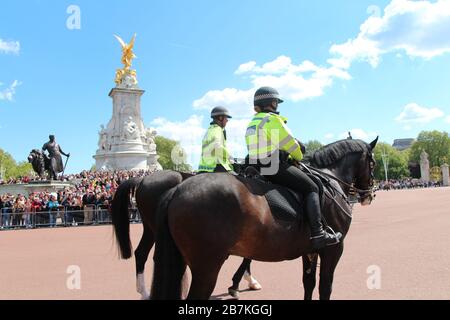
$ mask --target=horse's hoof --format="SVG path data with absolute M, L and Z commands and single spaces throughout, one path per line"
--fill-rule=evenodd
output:
M 236 299 L 239 299 L 239 291 L 231 287 L 227 289 L 229 290 L 228 291 L 229 295 Z
M 262 286 L 256 281 L 257 282 L 253 282 L 249 283 L 248 288 L 249 286 L 249 289 L 256 291 L 261 290 L 262 288 Z
M 141 300 L 150 300 L 150 296 L 147 294 L 142 294 L 141 296 Z

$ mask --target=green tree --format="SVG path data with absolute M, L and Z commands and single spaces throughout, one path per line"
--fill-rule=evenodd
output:
M 32 172 L 32 166 L 28 162 L 24 161 L 17 163 L 10 154 L 1 149 L 0 150 L 0 173 L 3 179 L 16 178 L 24 176 L 29 176 Z
M 310 140 L 312 141 L 308 141 L 305 145 L 306 150 L 306 154 L 309 155 L 316 151 L 317 150 L 323 147 L 322 143 L 316 140 Z
M 155 141 L 159 158 L 159 162 L 164 170 L 175 170 L 187 172 L 191 172 L 193 167 L 186 163 L 186 152 L 180 147 L 178 142 L 174 140 L 169 139 L 162 136 L 156 136 Z M 178 159 L 178 164 L 174 162 L 172 158 Z M 174 157 L 171 156 L 174 155 Z
M 387 155 L 386 160 L 388 164 L 388 179 L 399 179 L 407 177 L 410 175 L 408 165 L 408 158 L 409 150 L 399 151 L 394 148 L 390 145 L 383 142 L 379 142 L 376 146 L 373 152 L 376 163 L 375 172 L 374 170 L 375 179 L 380 180 L 385 180 L 385 171 L 383 161 L 383 154 Z
M 423 131 L 419 134 L 415 143 L 414 143 L 411 148 L 409 161 L 419 163 L 420 161 L 420 155 L 424 150 L 429 156 L 430 168 L 435 166 L 439 166 L 446 163 L 450 160 L 450 138 L 448 132 L 441 132 L 436 130 L 434 131 Z

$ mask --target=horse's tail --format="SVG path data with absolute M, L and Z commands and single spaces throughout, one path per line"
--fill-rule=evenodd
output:
M 165 193 L 161 199 L 157 214 L 157 230 L 155 250 L 154 261 L 154 267 L 153 280 L 151 294 L 151 299 L 156 300 L 179 300 L 182 298 L 183 276 L 186 269 L 186 264 L 178 248 L 171 235 L 168 222 L 168 207 L 177 189 L 178 188 L 174 187 Z
M 114 196 L 111 207 L 112 224 L 113 224 L 115 236 L 119 246 L 120 255 L 122 259 L 129 259 L 132 254 L 132 248 L 130 238 L 129 217 L 130 195 L 130 191 L 137 187 L 143 179 L 141 178 L 132 178 L 120 184 Z

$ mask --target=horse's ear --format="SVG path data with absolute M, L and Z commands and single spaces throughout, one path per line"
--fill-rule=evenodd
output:
M 378 141 L 379 137 L 378 135 L 375 140 L 370 143 L 370 146 L 373 151 Z

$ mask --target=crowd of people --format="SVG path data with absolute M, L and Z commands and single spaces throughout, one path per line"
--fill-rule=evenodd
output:
M 114 194 L 121 182 L 133 177 L 141 177 L 150 173 L 147 171 L 142 170 L 140 171 L 97 171 L 99 172 L 84 171 L 78 174 L 66 175 L 60 178 L 63 181 L 69 182 L 73 185 L 55 193 L 47 192 L 33 192 L 28 195 L 20 194 L 17 195 L 7 194 L 0 195 L 0 228 L 19 227 L 31 227 L 37 224 L 47 224 L 51 226 L 55 225 L 57 215 L 63 211 L 64 215 L 58 215 L 63 219 L 68 220 L 69 223 L 80 223 L 89 224 L 93 222 L 95 210 L 101 209 L 101 212 L 107 214 Z M 15 179 L 16 183 L 27 183 L 31 181 L 39 180 L 39 178 L 31 178 L 30 177 Z M 72 215 L 76 212 L 82 212 L 81 217 Z
M 387 181 L 381 181 L 376 184 L 376 190 L 396 190 L 405 189 L 422 188 L 437 187 L 441 186 L 441 182 L 433 182 L 431 181 L 427 183 L 419 179 L 409 178 L 402 179 L 390 179 Z

